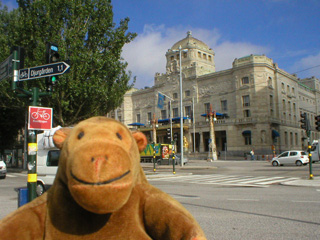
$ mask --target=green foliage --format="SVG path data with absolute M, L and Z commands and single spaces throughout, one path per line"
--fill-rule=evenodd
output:
M 133 87 L 130 83 L 131 73 L 126 72 L 127 63 L 121 57 L 123 45 L 133 40 L 136 34 L 128 32 L 128 18 L 121 21 L 117 26 L 113 21 L 111 0 L 18 0 L 19 9 L 9 12 L 0 6 L 0 59 L 1 63 L 10 53 L 10 46 L 21 46 L 25 48 L 25 68 L 45 64 L 45 48 L 46 42 L 56 43 L 59 47 L 60 60 L 68 62 L 71 67 L 70 73 L 59 76 L 52 97 L 41 97 L 41 105 L 47 107 L 54 107 L 54 124 L 64 126 L 73 124 L 79 121 L 95 115 L 105 115 L 120 105 L 126 91 Z M 10 84 L 4 83 L 10 80 L 0 82 L 0 94 L 6 93 L 7 97 L 1 97 L 0 105 L 14 108 L 18 106 L 22 108 L 28 105 L 27 99 L 17 98 L 10 89 Z M 44 79 L 23 81 L 24 89 L 29 89 L 36 86 L 45 92 Z M 21 112 L 19 117 L 24 119 L 24 111 Z M 7 103 L 7 98 L 12 99 Z

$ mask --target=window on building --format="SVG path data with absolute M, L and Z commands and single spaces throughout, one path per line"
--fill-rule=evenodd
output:
M 291 110 L 291 103 L 292 102 L 288 101 L 288 111 L 290 114 Z
M 212 61 L 212 56 L 210 55 L 208 55 L 208 60 L 211 61 Z
M 149 112 L 147 114 L 147 121 L 150 122 L 151 122 L 152 118 L 152 114 L 153 113 Z
M 282 91 L 285 91 L 285 84 L 283 82 L 281 85 Z
M 137 114 L 136 117 L 136 122 L 140 123 L 141 119 L 140 114 Z
M 249 95 L 246 95 L 242 97 L 243 103 L 243 107 L 249 107 L 250 105 L 250 99 Z
M 210 111 L 210 103 L 204 103 L 205 113 L 209 113 Z
M 198 57 L 201 58 L 201 52 L 198 52 Z
M 273 108 L 273 95 L 270 95 L 270 108 Z
M 207 59 L 207 56 L 204 52 L 203 57 L 203 59 Z
M 174 108 L 172 109 L 173 111 L 173 118 L 178 117 L 179 117 L 179 113 L 178 108 Z
M 243 77 L 241 80 L 242 85 L 246 85 L 249 84 L 249 77 Z
M 161 110 L 161 119 L 166 119 L 167 118 L 167 114 L 166 110 Z
M 173 98 L 176 99 L 178 98 L 178 93 L 173 93 Z
M 187 52 L 183 52 L 183 57 L 186 58 L 187 58 Z
M 221 100 L 221 110 L 223 111 L 227 111 L 228 109 L 227 104 L 227 100 Z
M 291 132 L 290 132 L 290 146 L 293 146 L 293 139 L 294 141 L 293 137 L 293 133 Z
M 271 87 L 272 87 L 272 78 L 270 76 L 268 79 L 268 86 Z
M 191 106 L 185 106 L 185 116 L 190 118 L 192 113 L 191 112 Z
M 251 145 L 251 133 L 247 133 L 249 134 L 243 134 L 245 142 L 245 145 Z
M 290 94 L 290 87 L 291 86 L 287 85 L 287 94 Z
M 284 98 L 282 101 L 282 106 L 284 112 L 286 109 L 286 102 Z
M 190 90 L 186 90 L 185 93 L 185 97 L 189 97 L 191 94 Z
M 292 87 L 292 95 L 295 96 L 295 89 L 296 88 Z
M 174 60 L 174 56 L 171 56 L 170 59 L 172 62 Z
M 176 57 L 177 60 L 179 60 L 179 56 L 181 55 L 177 54 Z
M 296 114 L 296 103 L 293 103 L 293 113 Z
M 298 133 L 295 133 L 295 145 L 298 146 Z
M 244 110 L 244 117 L 251 117 L 251 113 L 250 110 L 246 109 L 248 110 Z
M 285 137 L 285 146 L 288 146 L 288 132 L 286 132 L 284 133 Z

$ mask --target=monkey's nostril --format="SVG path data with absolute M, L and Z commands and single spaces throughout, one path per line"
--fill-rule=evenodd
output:
M 96 161 L 95 160 L 92 156 L 91 161 L 92 162 Z

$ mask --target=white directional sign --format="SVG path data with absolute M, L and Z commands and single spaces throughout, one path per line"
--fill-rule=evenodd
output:
M 69 70 L 70 66 L 67 63 L 63 62 L 59 62 L 57 63 L 53 63 L 45 65 L 24 69 L 19 70 L 19 81 L 28 80 L 53 76 L 57 75 L 61 75 L 65 73 Z

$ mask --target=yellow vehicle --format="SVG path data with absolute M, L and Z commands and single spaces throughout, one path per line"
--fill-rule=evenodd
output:
M 170 144 L 164 144 L 159 143 L 155 144 L 147 144 L 147 146 L 143 152 L 142 151 L 140 155 L 141 157 L 141 162 L 153 162 L 153 159 L 155 155 L 155 161 L 159 164 L 163 164 L 163 162 L 168 162 L 169 164 L 169 159 L 172 159 L 173 153 L 174 145 Z

